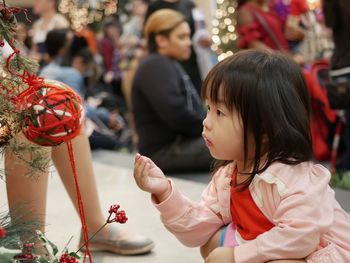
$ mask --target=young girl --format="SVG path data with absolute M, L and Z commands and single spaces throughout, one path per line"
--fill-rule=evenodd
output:
M 218 160 L 212 179 L 203 193 L 201 202 L 195 203 L 182 195 L 171 180 L 166 178 L 162 172 L 149 158 L 137 155 L 135 159 L 134 176 L 137 184 L 142 190 L 152 193 L 152 201 L 161 213 L 161 218 L 167 229 L 171 232 L 184 244 L 191 247 L 200 246 L 206 263 L 233 263 L 288 262 L 331 262 L 335 263 L 350 262 L 350 218 L 334 198 L 334 192 L 329 186 L 330 173 L 326 168 L 312 162 L 312 150 L 309 126 L 310 105 L 303 76 L 298 66 L 286 56 L 253 50 L 237 53 L 216 65 L 206 78 L 203 89 L 203 95 L 208 106 L 208 112 L 203 124 L 203 136 L 212 156 Z

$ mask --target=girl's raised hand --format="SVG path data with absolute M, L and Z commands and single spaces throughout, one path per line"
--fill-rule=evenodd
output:
M 158 166 L 156 166 L 152 160 L 144 156 L 137 154 L 135 157 L 134 173 L 134 177 L 136 182 L 140 189 L 153 194 L 157 197 L 158 201 L 161 202 L 165 200 L 169 196 L 171 192 L 171 188 L 170 184 L 168 180 L 164 174 Z

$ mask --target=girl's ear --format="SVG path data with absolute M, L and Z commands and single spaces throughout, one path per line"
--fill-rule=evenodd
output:
M 165 48 L 168 44 L 169 41 L 168 38 L 162 35 L 156 35 L 155 40 L 156 43 L 158 48 Z

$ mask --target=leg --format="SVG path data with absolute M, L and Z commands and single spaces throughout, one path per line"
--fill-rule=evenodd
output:
M 84 133 L 72 140 L 78 180 L 83 202 L 85 204 L 90 204 L 84 206 L 87 226 L 89 233 L 93 233 L 103 225 L 106 219 L 103 215 L 99 201 L 94 174 L 93 175 L 92 158 L 88 139 Z M 129 233 L 123 233 L 115 227 L 109 224 L 93 239 L 90 245 L 91 250 L 100 250 L 109 251 L 122 254 L 137 254 L 149 252 L 154 246 L 153 241 L 143 236 L 130 235 Z M 78 205 L 76 201 L 76 191 L 74 185 L 74 180 L 66 144 L 53 148 L 52 153 L 52 158 L 68 193 L 78 212 Z
M 215 248 L 220 247 L 227 247 L 232 248 L 238 246 L 237 239 L 236 241 L 235 234 L 236 228 L 235 224 L 231 222 L 231 223 L 225 226 L 223 226 L 219 229 L 217 231 L 209 240 L 205 245 L 200 248 L 201 256 L 205 259 Z
M 95 178 L 93 172 L 91 152 L 87 137 L 83 133 L 72 140 L 76 169 L 78 177 L 78 181 L 82 197 L 83 204 L 85 204 L 84 209 L 86 216 L 87 225 L 89 232 L 93 232 L 99 228 L 105 221 L 100 205 L 96 185 Z M 62 144 L 56 147 L 53 147 L 52 154 L 52 159 L 64 185 L 77 211 L 78 209 L 74 179 L 70 164 L 68 152 L 66 144 Z
M 200 248 L 200 252 L 203 259 L 207 258 L 210 253 L 211 252 L 216 248 L 220 246 L 220 240 L 222 233 L 222 228 L 221 228 L 212 236 L 206 244 L 201 247 Z
M 21 219 L 25 222 L 32 221 L 40 223 L 38 229 L 44 233 L 45 229 L 46 201 L 48 178 L 48 171 L 36 171 L 27 176 L 23 176 L 31 172 L 31 171 L 27 164 L 12 153 L 10 149 L 7 149 L 5 153 L 5 164 L 6 182 L 8 201 L 10 213 L 12 218 L 17 218 L 16 213 L 19 207 L 25 206 L 20 212 Z M 50 148 L 41 149 L 42 153 L 42 156 L 48 158 L 50 154 Z M 17 140 L 22 143 L 26 140 L 23 135 L 18 135 Z M 29 153 L 23 153 L 23 158 L 30 160 L 31 156 Z

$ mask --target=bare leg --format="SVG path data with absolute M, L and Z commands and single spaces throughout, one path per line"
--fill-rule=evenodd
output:
M 104 217 L 100 206 L 92 164 L 92 158 L 88 139 L 85 134 L 81 134 L 72 140 L 72 143 L 79 185 L 85 212 L 87 225 L 89 232 L 95 232 L 104 223 L 106 218 Z M 52 159 L 67 191 L 77 211 L 78 211 L 78 206 L 75 185 L 66 143 L 52 148 Z
M 71 141 L 72 142 L 79 185 L 84 204 L 89 204 L 84 206 L 87 226 L 90 233 L 94 232 L 104 224 L 106 219 L 103 215 L 99 202 L 95 180 L 93 172 L 91 153 L 88 139 L 83 133 Z M 33 180 L 28 182 L 23 174 L 27 169 L 24 162 L 19 166 L 13 160 L 15 157 L 9 151 L 6 156 L 6 165 L 9 170 L 7 184 L 10 207 L 12 209 L 16 209 L 18 204 L 23 201 L 32 201 L 34 207 L 31 218 L 35 218 L 45 223 L 47 185 L 48 181 L 47 172 L 42 176 L 38 176 L 38 181 Z M 109 225 L 99 233 L 99 245 L 94 246 L 96 250 L 104 250 L 117 253 L 128 254 L 137 254 L 149 252 L 153 247 L 153 241 L 144 236 L 134 235 L 127 235 Z M 74 179 L 68 153 L 67 145 L 63 144 L 52 148 L 52 159 L 69 195 L 77 211 L 78 209 Z M 44 230 L 44 225 L 41 230 Z
M 204 246 L 200 247 L 200 252 L 203 259 L 205 259 L 210 253 L 211 252 L 216 248 L 220 246 L 220 237 L 222 232 L 222 228 L 220 228 L 209 240 Z
M 5 153 L 5 164 L 6 182 L 8 201 L 10 213 L 12 218 L 17 218 L 16 213 L 19 207 L 25 206 L 21 209 L 19 216 L 21 216 L 24 222 L 33 221 L 37 222 L 41 225 L 37 228 L 43 232 L 45 231 L 46 201 L 48 178 L 48 170 L 44 172 L 37 171 L 29 176 L 23 176 L 31 171 L 23 160 L 19 160 L 9 149 Z M 48 157 L 50 153 L 50 148 L 41 149 L 43 157 Z M 27 160 L 31 158 L 30 154 L 24 154 L 21 156 Z M 25 140 L 22 135 L 18 135 L 18 140 L 21 141 Z M 22 212 L 24 208 L 25 212 Z
M 10 211 L 12 215 L 22 205 L 26 205 L 26 212 L 23 220 L 28 221 L 34 220 L 41 223 L 39 229 L 43 232 L 45 231 L 46 203 L 47 197 L 48 175 L 48 171 L 44 172 L 36 171 L 29 177 L 23 176 L 30 171 L 25 162 L 20 160 L 8 149 L 5 154 L 5 163 L 7 192 Z M 90 150 L 87 137 L 84 135 L 80 135 L 72 141 L 79 184 L 84 204 L 90 204 L 84 206 L 88 229 L 92 232 L 98 229 L 105 221 L 99 202 L 93 170 Z M 71 199 L 78 211 L 76 192 L 74 185 L 74 180 L 71 168 L 66 144 L 52 148 L 52 158 L 60 176 Z M 45 147 L 43 152 L 48 156 L 51 152 L 51 148 Z M 17 140 L 22 141 L 27 140 L 20 134 Z M 21 157 L 28 160 L 32 157 L 28 154 Z

